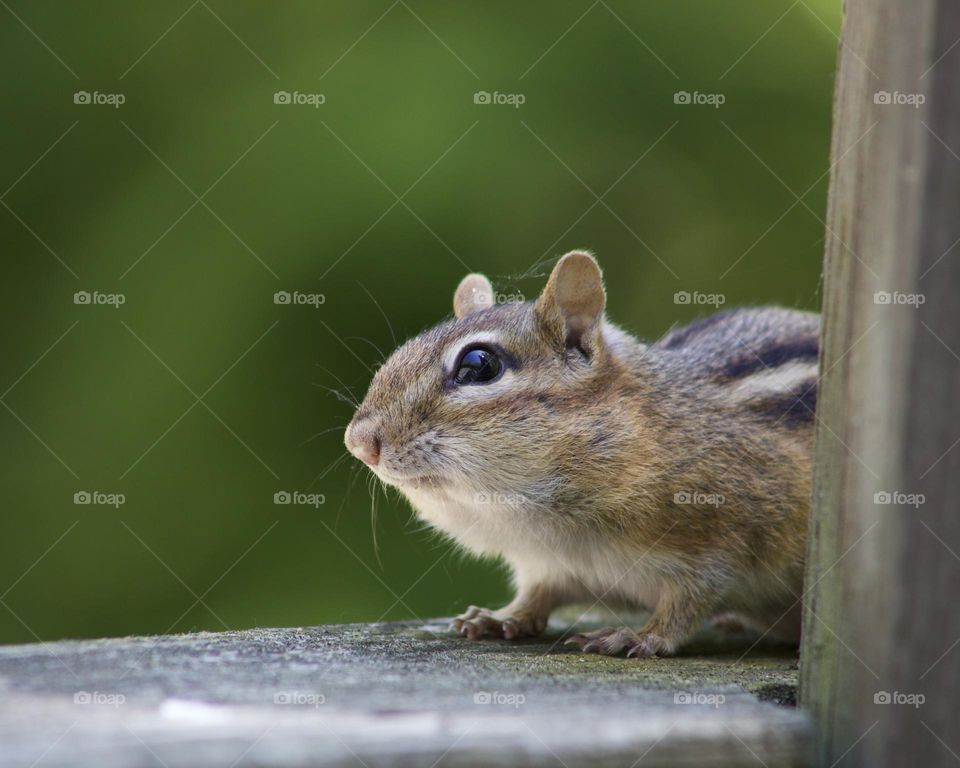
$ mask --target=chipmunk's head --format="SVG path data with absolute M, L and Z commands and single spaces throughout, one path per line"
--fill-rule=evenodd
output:
M 399 347 L 376 373 L 366 396 L 346 431 L 345 446 L 383 480 L 409 493 L 509 493 L 548 480 L 558 445 L 575 433 L 606 355 L 602 332 L 605 296 L 600 269 L 591 254 L 572 251 L 559 260 L 536 302 L 497 303 L 492 286 L 485 276 L 471 273 L 461 281 L 453 297 L 454 318 L 423 333 Z

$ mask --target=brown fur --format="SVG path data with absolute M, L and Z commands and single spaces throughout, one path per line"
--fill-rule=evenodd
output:
M 378 371 L 345 436 L 348 448 L 376 438 L 380 459 L 373 471 L 403 492 L 421 516 L 475 553 L 502 556 L 512 568 L 518 596 L 500 611 L 472 608 L 454 623 L 458 632 L 472 638 L 488 635 L 519 637 L 541 633 L 553 608 L 573 601 L 651 608 L 651 621 L 637 632 L 614 630 L 573 639 L 586 650 L 641 655 L 674 652 L 705 617 L 730 610 L 794 640 L 799 631 L 797 599 L 801 592 L 810 481 L 813 419 L 807 400 L 815 401 L 817 320 L 815 315 L 776 309 L 741 310 L 714 316 L 645 346 L 610 324 L 603 317 L 604 293 L 599 270 L 591 255 L 575 252 L 561 259 L 536 303 L 493 306 L 490 284 L 478 274 L 466 277 L 455 295 L 456 316 L 402 345 Z M 450 365 L 463 345 L 478 339 L 502 351 L 508 369 L 497 382 L 464 386 L 452 385 Z

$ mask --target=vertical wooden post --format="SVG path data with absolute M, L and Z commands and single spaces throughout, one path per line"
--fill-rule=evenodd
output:
M 915 766 L 960 764 L 960 241 L 960 2 L 954 0 L 847 0 L 836 91 L 825 275 L 820 400 L 801 665 L 801 704 L 813 711 L 820 733 L 824 765 Z

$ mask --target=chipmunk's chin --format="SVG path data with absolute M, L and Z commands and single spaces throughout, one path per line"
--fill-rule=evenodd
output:
M 419 474 L 413 475 L 400 475 L 382 467 L 372 467 L 371 469 L 382 481 L 403 491 L 410 490 L 422 491 L 439 490 L 444 486 L 443 479 L 438 475 Z

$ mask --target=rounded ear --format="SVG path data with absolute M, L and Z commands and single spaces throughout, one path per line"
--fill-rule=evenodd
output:
M 484 275 L 473 273 L 463 278 L 455 291 L 453 303 L 455 318 L 460 319 L 493 305 L 494 292 L 490 282 Z
M 577 348 L 589 357 L 600 348 L 600 331 L 605 303 L 605 293 L 600 268 L 592 255 L 583 251 L 572 251 L 563 256 L 555 266 L 544 289 L 536 303 L 535 310 L 542 327 L 548 336 L 567 348 Z

